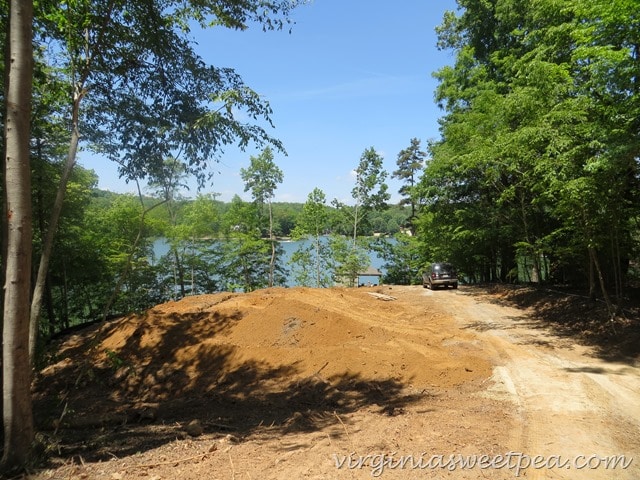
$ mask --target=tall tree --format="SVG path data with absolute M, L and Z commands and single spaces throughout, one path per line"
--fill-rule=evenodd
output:
M 355 245 L 361 224 L 367 220 L 367 214 L 373 210 L 382 210 L 388 207 L 387 201 L 389 200 L 388 186 L 385 182 L 387 174 L 383 166 L 383 157 L 377 153 L 374 147 L 370 147 L 363 152 L 357 167 L 354 171 L 355 175 L 355 184 L 351 192 L 354 205 L 350 208 L 335 198 L 332 203 L 340 211 L 350 214 L 351 218 L 352 243 Z
M 7 219 L 7 248 L 5 266 L 5 290 L 3 314 L 3 406 L 4 448 L 0 469 L 6 472 L 25 466 L 30 454 L 34 436 L 34 430 L 31 403 L 31 372 L 29 354 L 29 320 L 32 225 L 30 162 L 30 124 L 33 62 L 32 37 L 33 3 L 29 0 L 11 0 L 9 4 L 8 55 L 5 64 L 8 69 L 6 92 L 4 179 Z
M 38 265 L 39 273 L 34 275 L 35 282 L 33 287 L 32 305 L 39 306 L 31 311 L 30 330 L 30 355 L 33 361 L 40 328 L 39 319 L 40 306 L 43 300 L 47 303 L 47 314 L 52 320 L 51 303 L 51 289 L 48 265 L 50 263 L 57 223 L 62 215 L 62 199 L 56 189 L 64 176 L 67 182 L 73 182 L 71 171 L 65 170 L 64 158 L 68 148 L 69 131 L 67 123 L 63 120 L 67 114 L 68 85 L 60 71 L 54 66 L 47 64 L 48 59 L 43 56 L 44 49 L 38 48 L 34 54 L 34 76 L 32 102 L 32 154 L 34 217 L 34 223 L 37 227 L 34 243 L 34 259 L 41 258 Z M 42 31 L 37 29 L 36 39 L 42 38 Z M 51 211 L 57 212 L 53 217 Z
M 172 257 L 173 261 L 174 271 L 173 275 L 174 279 L 175 293 L 179 293 L 179 298 L 186 296 L 184 267 L 180 250 L 181 236 L 176 231 L 178 224 L 178 215 L 180 195 L 180 190 L 185 187 L 186 176 L 185 167 L 178 161 L 174 158 L 168 158 L 163 163 L 150 180 L 149 184 L 162 197 L 162 202 L 166 207 L 169 214 L 169 220 L 170 224 L 166 235 L 169 241 L 170 249 L 169 253 Z
M 411 209 L 411 213 L 410 222 L 415 218 L 417 201 L 416 196 L 416 184 L 418 183 L 419 175 L 424 167 L 426 153 L 421 150 L 420 141 L 416 138 L 412 138 L 411 143 L 409 147 L 400 151 L 396 163 L 398 168 L 393 172 L 392 176 L 401 180 L 404 184 L 400 187 L 399 192 L 403 197 L 400 202 L 401 205 L 410 205 Z
M 372 210 L 382 210 L 388 207 L 387 203 L 390 198 L 388 191 L 388 186 L 385 182 L 387 174 L 383 166 L 383 158 L 372 146 L 364 151 L 360 159 L 358 166 L 355 171 L 356 175 L 355 187 L 352 190 L 352 197 L 355 202 L 354 224 L 353 237 L 355 242 L 358 230 L 358 226 L 362 221 L 366 220 L 366 214 Z
M 4 374 L 5 464 L 9 469 L 24 460 L 29 452 L 33 433 L 29 395 L 30 371 L 23 361 L 29 350 L 29 323 L 39 316 L 52 247 L 67 184 L 76 161 L 82 119 L 89 127 L 86 132 L 94 149 L 121 163 L 121 174 L 132 180 L 144 179 L 166 157 L 167 151 L 183 151 L 183 161 L 198 178 L 206 178 L 206 167 L 225 144 L 238 143 L 242 148 L 251 142 L 281 145 L 258 126 L 238 121 L 233 110 L 243 110 L 254 120 L 262 118 L 269 122 L 270 107 L 231 70 L 207 67 L 194 52 L 187 30 L 195 24 L 243 29 L 253 20 L 269 29 L 283 27 L 295 2 L 285 0 L 236 2 L 231 0 L 198 2 L 114 2 L 110 1 L 40 2 L 36 24 L 43 39 L 38 43 L 52 63 L 67 55 L 59 70 L 68 75 L 69 111 L 66 121 L 71 133 L 68 152 L 42 252 L 33 300 L 29 302 L 31 254 L 29 147 L 29 110 L 33 70 L 32 27 L 34 18 L 32 1 L 9 0 L 11 22 L 5 65 L 12 65 L 6 76 L 8 114 L 5 118 L 5 163 L 6 202 L 11 219 L 7 227 L 8 243 L 5 270 L 7 289 L 4 304 Z M 90 99 L 87 110 L 81 110 L 82 99 Z M 158 125 L 158 118 L 167 119 L 169 123 Z
M 294 254 L 294 258 L 303 266 L 301 278 L 298 283 L 306 285 L 308 276 L 304 267 L 309 262 L 313 267 L 314 275 L 312 275 L 315 287 L 319 287 L 328 286 L 329 277 L 325 272 L 327 271 L 326 266 L 327 250 L 322 241 L 322 236 L 325 232 L 328 226 L 328 215 L 326 201 L 326 197 L 323 191 L 316 187 L 308 196 L 301 213 L 298 218 L 294 232 L 294 238 L 302 238 L 307 236 L 311 238 L 313 255 L 310 255 L 302 244 L 298 251 Z
M 367 256 L 362 247 L 358 245 L 358 236 L 363 224 L 367 221 L 369 213 L 375 210 L 383 210 L 389 207 L 387 203 L 390 197 L 388 186 L 385 182 L 387 174 L 383 166 L 383 157 L 376 151 L 374 147 L 370 147 L 363 152 L 355 172 L 355 185 L 351 192 L 354 202 L 354 206 L 348 206 L 336 199 L 331 202 L 342 215 L 350 217 L 351 231 L 351 252 L 345 251 L 343 242 L 336 238 L 332 240 L 331 247 L 334 257 L 338 262 L 337 272 L 342 282 L 346 277 L 350 285 L 354 284 L 358 273 L 367 267 Z
M 245 183 L 245 191 L 251 191 L 252 196 L 260 214 L 266 204 L 268 215 L 268 237 L 271 244 L 271 256 L 269 270 L 269 287 L 274 286 L 274 273 L 276 258 L 276 241 L 273 231 L 273 216 L 272 201 L 278 184 L 282 183 L 283 179 L 283 174 L 279 167 L 275 164 L 272 149 L 267 146 L 258 157 L 250 156 L 250 165 L 247 169 L 241 168 L 241 177 Z
M 39 327 L 39 336 L 44 336 L 44 341 L 55 333 L 70 326 L 72 311 L 75 322 L 78 318 L 76 313 L 85 310 L 85 288 L 101 277 L 102 255 L 96 248 L 97 244 L 90 241 L 91 235 L 87 226 L 87 216 L 98 179 L 94 171 L 76 167 L 70 180 L 68 191 L 54 247 L 57 255 L 53 256 L 50 271 L 46 283 L 42 318 L 40 322 L 31 325 L 30 346 L 36 344 L 36 332 L 32 331 Z M 46 235 L 48 216 L 55 194 L 55 183 L 60 174 L 60 162 L 50 162 L 34 153 L 31 160 L 32 168 L 32 177 L 34 228 L 34 259 L 38 256 L 43 237 Z

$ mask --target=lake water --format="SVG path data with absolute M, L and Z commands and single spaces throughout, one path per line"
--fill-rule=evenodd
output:
M 284 253 L 283 263 L 289 268 L 288 264 L 294 252 L 302 246 L 309 245 L 310 240 L 302 240 L 298 241 L 281 241 L 279 242 L 283 249 Z M 169 246 L 164 238 L 159 238 L 154 241 L 153 249 L 156 260 L 167 254 L 169 250 Z M 376 252 L 369 252 L 370 266 L 381 271 L 384 275 L 386 272 L 382 266 L 384 262 L 377 254 Z M 366 283 L 376 284 L 381 280 L 375 276 L 360 276 L 359 279 L 360 283 L 368 284 Z M 286 285 L 291 287 L 296 285 L 293 279 L 289 278 L 286 283 Z

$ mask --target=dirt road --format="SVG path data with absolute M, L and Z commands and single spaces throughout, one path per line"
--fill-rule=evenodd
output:
M 516 419 L 512 433 L 513 449 L 533 455 L 553 456 L 560 455 L 567 459 L 579 459 L 579 465 L 567 464 L 566 468 L 548 469 L 532 469 L 527 472 L 527 478 L 640 479 L 640 372 L 634 364 L 606 362 L 596 357 L 593 350 L 576 345 L 571 339 L 563 339 L 553 335 L 539 322 L 534 321 L 523 311 L 483 301 L 461 291 L 459 295 L 450 295 L 446 300 L 446 307 L 462 328 L 476 331 L 485 351 L 495 365 L 489 394 L 506 400 L 513 405 Z M 623 455 L 634 461 L 627 469 L 607 470 L 597 457 Z M 426 292 L 434 298 L 444 292 Z M 576 468 L 585 464 L 585 468 L 576 473 Z
M 353 289 L 272 289 L 246 294 L 216 294 L 184 299 L 71 336 L 58 347 L 59 361 L 46 368 L 35 387 L 39 426 L 56 449 L 46 468 L 31 478 L 162 479 L 362 479 L 475 479 L 479 478 L 610 479 L 640 479 L 640 375 L 636 364 L 607 362 L 571 339 L 554 336 L 524 311 L 500 304 L 483 290 L 468 288 L 432 291 L 417 287 L 380 287 Z

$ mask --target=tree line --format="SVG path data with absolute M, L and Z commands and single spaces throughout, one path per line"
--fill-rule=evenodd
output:
M 460 0 L 461 13 L 448 12 L 438 30 L 440 48 L 453 50 L 455 63 L 434 73 L 439 82 L 435 99 L 445 112 L 440 121 L 441 138 L 429 145 L 430 158 L 418 184 L 420 211 L 416 224 L 424 248 L 430 257 L 451 259 L 471 279 L 482 281 L 512 281 L 524 273 L 524 280 L 551 282 L 583 288 L 591 297 L 600 296 L 614 316 L 629 284 L 637 278 L 640 199 L 639 153 L 640 147 L 640 19 L 636 0 L 584 1 Z
M 273 160 L 285 146 L 269 133 L 271 108 L 232 68 L 208 65 L 196 54 L 191 28 L 288 28 L 297 0 L 212 1 L 48 1 L 0 0 L 2 59 L 3 186 L 5 213 L 2 226 L 3 298 L 3 472 L 25 467 L 35 438 L 29 387 L 39 341 L 72 324 L 138 310 L 170 298 L 223 289 L 247 290 L 281 284 L 286 267 L 300 284 L 320 287 L 353 280 L 365 261 L 365 250 L 375 248 L 386 261 L 387 283 L 419 284 L 421 269 L 430 261 L 453 261 L 467 281 L 522 281 L 563 283 L 603 298 L 614 316 L 635 273 L 638 256 L 640 109 L 639 99 L 640 27 L 635 0 L 592 1 L 458 0 L 459 12 L 447 12 L 438 31 L 438 47 L 454 52 L 454 63 L 436 72 L 441 136 L 423 149 L 417 138 L 398 154 L 394 176 L 402 180 L 402 205 L 391 208 L 382 159 L 374 147 L 365 149 L 355 168 L 356 176 L 350 205 L 328 199 L 319 187 L 300 206 L 272 202 L 283 174 Z M 205 188 L 211 168 L 230 144 L 257 146 L 260 152 L 241 173 L 252 201 L 218 202 L 213 194 L 186 201 L 179 194 L 189 175 Z M 95 174 L 75 165 L 79 147 L 104 155 L 124 179 L 138 186 L 139 195 L 114 195 L 96 190 Z M 308 238 L 289 266 L 281 265 L 277 237 Z M 160 235 L 168 241 L 170 254 L 154 260 L 151 241 Z M 372 232 L 394 233 L 395 242 L 369 242 Z M 142 184 L 148 184 L 153 194 L 142 195 Z
M 218 200 L 216 195 L 202 193 L 193 198 L 182 197 L 178 187 L 170 190 L 160 184 L 152 194 L 120 194 L 96 189 L 98 179 L 93 171 L 77 166 L 69 179 L 67 196 L 55 240 L 40 318 L 38 336 L 41 344 L 64 329 L 112 316 L 147 309 L 156 304 L 190 295 L 218 291 L 248 291 L 271 286 L 284 286 L 290 278 L 298 285 L 323 286 L 353 283 L 357 274 L 367 267 L 374 233 L 385 237 L 397 234 L 409 221 L 410 209 L 402 205 L 387 205 L 385 201 L 373 208 L 363 187 L 353 187 L 359 194 L 360 205 L 329 204 L 320 187 L 313 190 L 305 203 L 280 203 L 271 201 L 282 176 L 268 147 L 260 155 L 250 158 L 250 166 L 240 171 L 252 200 L 246 201 L 236 194 L 229 203 Z M 46 206 L 53 201 L 53 192 L 45 192 L 46 182 L 35 187 L 37 225 L 46 222 Z M 301 251 L 295 252 L 291 263 L 285 263 L 279 239 L 314 240 L 301 243 Z M 363 172 L 372 155 L 376 162 L 375 175 L 381 173 L 381 158 L 371 149 L 361 161 Z M 54 168 L 42 175 L 37 167 L 35 177 L 52 179 L 58 174 Z M 168 251 L 159 257 L 154 246 L 160 238 Z M 36 234 L 34 247 L 37 252 L 42 249 L 43 237 Z M 384 193 L 382 199 L 387 199 L 385 183 L 374 182 Z M 180 168 L 172 159 L 165 169 Z

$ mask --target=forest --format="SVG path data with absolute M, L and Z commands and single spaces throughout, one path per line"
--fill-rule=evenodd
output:
M 519 0 L 486 2 L 470 0 L 458 2 L 464 9 L 459 16 L 449 12 L 439 28 L 439 47 L 455 51 L 455 63 L 433 74 L 440 81 L 435 96 L 445 113 L 440 120 L 442 138 L 430 146 L 430 156 L 419 184 L 421 212 L 416 224 L 428 256 L 445 256 L 478 281 L 512 281 L 519 262 L 526 261 L 530 280 L 577 286 L 593 298 L 602 297 L 613 315 L 630 282 L 637 281 L 639 199 L 640 95 L 640 40 L 637 1 L 618 0 L 610 2 L 544 1 L 529 3 Z
M 459 11 L 447 13 L 438 29 L 438 48 L 452 51 L 454 62 L 433 74 L 439 83 L 434 97 L 441 109 L 440 138 L 422 146 L 420 139 L 407 139 L 407 148 L 397 154 L 397 170 L 386 173 L 373 146 L 353 161 L 357 175 L 349 205 L 327 199 L 319 185 L 302 205 L 272 202 L 282 175 L 272 156 L 284 146 L 259 126 L 258 120 L 270 122 L 271 108 L 234 70 L 205 64 L 195 52 L 188 33 L 191 27 L 288 29 L 296 2 L 284 0 L 173 2 L 1 0 L 2 57 L 3 190 L 6 215 L 3 224 L 3 352 L 4 472 L 22 468 L 28 460 L 34 433 L 29 396 L 30 372 L 45 360 L 37 355 L 46 339 L 71 326 L 140 310 L 171 298 L 226 289 L 245 291 L 281 284 L 285 269 L 291 268 L 300 284 L 321 287 L 350 282 L 365 262 L 366 250 L 375 249 L 386 259 L 386 283 L 418 284 L 421 270 L 430 261 L 453 261 L 467 282 L 522 282 L 561 285 L 603 301 L 614 317 L 638 280 L 640 111 L 640 21 L 636 0 L 589 1 L 458 0 Z M 213 194 L 181 198 L 183 179 L 193 176 L 205 188 L 209 169 L 227 145 L 258 146 L 262 151 L 241 174 L 252 201 L 219 202 Z M 119 195 L 97 190 L 95 174 L 75 164 L 80 147 L 103 155 L 126 181 L 151 187 L 152 195 Z M 310 247 L 297 253 L 293 266 L 279 263 L 278 238 L 308 238 Z M 390 174 L 402 180 L 400 205 L 390 206 L 386 180 Z M 154 262 L 152 244 L 157 237 L 168 239 L 171 254 Z M 393 244 L 372 241 L 374 232 L 395 237 Z M 255 123 L 242 123 L 232 112 L 240 111 Z

